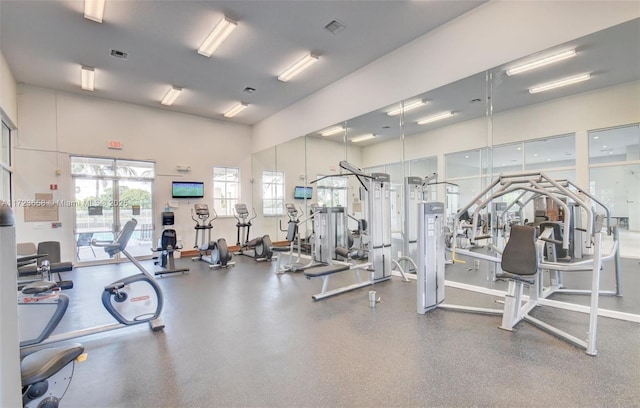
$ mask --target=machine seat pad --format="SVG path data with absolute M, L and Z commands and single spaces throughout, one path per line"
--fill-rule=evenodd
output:
M 308 269 L 304 271 L 305 276 L 310 279 L 311 278 L 319 277 L 336 273 L 342 272 L 350 269 L 349 265 L 342 265 L 339 264 L 335 265 L 330 265 L 319 267 Z
M 45 292 L 50 291 L 56 287 L 58 283 L 54 282 L 45 280 L 41 280 L 39 281 L 33 282 L 27 285 L 22 289 L 22 293 L 27 294 L 36 294 Z
M 40 272 L 37 265 L 27 265 L 23 266 L 19 266 L 18 271 L 18 275 L 21 277 L 40 274 Z
M 277 246 L 271 247 L 271 251 L 276 252 L 287 252 L 290 250 L 290 246 L 288 245 L 286 246 Z
M 80 343 L 75 343 L 70 345 L 61 347 L 42 349 L 26 356 L 21 362 L 21 377 L 23 387 L 45 380 L 53 375 L 84 352 L 84 348 Z
M 503 251 L 502 258 L 501 267 L 503 271 L 511 274 L 528 276 L 535 275 L 538 270 L 538 259 L 536 245 L 536 231 L 535 227 L 529 226 L 516 226 L 512 227 L 509 239 Z
M 66 272 L 74 270 L 73 269 L 73 264 L 70 262 L 61 262 L 57 263 L 51 263 L 50 266 L 50 271 L 54 273 Z
M 496 274 L 496 279 L 501 280 L 513 280 L 525 283 L 531 285 L 535 284 L 535 279 L 531 279 L 525 278 L 520 275 L 518 275 L 502 272 L 504 273 Z

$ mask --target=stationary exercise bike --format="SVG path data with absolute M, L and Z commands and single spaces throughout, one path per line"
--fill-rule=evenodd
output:
M 229 262 L 232 258 L 232 254 L 228 251 L 228 247 L 225 238 L 220 238 L 216 241 L 211 241 L 212 222 L 217 218 L 217 213 L 213 209 L 213 217 L 210 219 L 210 213 L 207 204 L 195 204 L 191 212 L 192 218 L 196 223 L 194 228 L 196 232 L 194 248 L 198 248 L 199 256 L 191 259 L 195 261 L 200 260 L 210 264 L 210 268 L 223 268 L 229 266 L 233 266 L 234 262 Z M 200 235 L 200 245 L 198 242 Z
M 18 314 L 20 323 L 20 342 L 22 347 L 37 344 L 46 344 L 104 332 L 143 323 L 148 323 L 153 331 L 160 331 L 165 327 L 160 317 L 163 305 L 163 296 L 161 288 L 154 278 L 126 249 L 127 244 L 137 225 L 137 220 L 133 219 L 127 222 L 114 241 L 92 241 L 92 246 L 101 247 L 112 257 L 119 252 L 123 253 L 140 271 L 140 273 L 125 277 L 104 287 L 102 294 L 102 302 L 104 307 L 117 322 L 110 324 L 50 336 L 64 315 L 63 305 L 67 296 L 44 283 L 37 293 L 24 293 L 18 297 Z
M 156 248 L 152 248 L 152 251 L 158 253 L 158 261 L 153 263 L 164 269 L 154 271 L 155 276 L 159 275 L 188 272 L 189 268 L 176 268 L 175 263 L 174 254 L 175 250 L 183 248 L 177 244 L 177 234 L 174 228 L 164 228 L 161 237 Z M 162 223 L 163 227 L 172 226 L 176 220 L 173 212 L 162 212 Z
M 256 218 L 255 208 L 253 217 L 249 218 L 249 213 L 246 205 L 242 203 L 237 204 L 235 204 L 234 215 L 237 221 L 237 244 L 240 248 L 238 253 L 244 255 L 252 257 L 258 261 L 270 261 L 273 255 L 272 248 L 272 243 L 268 234 L 251 240 L 249 240 L 251 221 Z

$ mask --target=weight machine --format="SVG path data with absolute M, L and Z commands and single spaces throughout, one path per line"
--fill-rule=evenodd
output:
M 536 228 L 532 226 L 512 225 L 509 240 L 498 257 L 456 248 L 455 240 L 451 249 L 456 262 L 456 253 L 502 265 L 496 277 L 508 281 L 508 290 L 504 292 L 444 281 L 444 220 L 440 208 L 445 206 L 441 203 L 427 203 L 420 206 L 421 221 L 419 233 L 417 311 L 422 314 L 436 307 L 440 307 L 454 310 L 503 316 L 500 329 L 512 331 L 519 322 L 525 320 L 575 345 L 584 348 L 589 355 L 596 355 L 597 319 L 599 315 L 640 323 L 640 316 L 599 309 L 598 300 L 600 293 L 600 275 L 603 262 L 615 261 L 616 291 L 607 293 L 622 295 L 619 274 L 619 246 L 617 229 L 607 221 L 606 232 L 615 238 L 609 252 L 605 254 L 602 239 L 603 215 L 595 213 L 590 203 L 580 197 L 565 183 L 561 183 L 540 172 L 533 172 L 500 176 L 466 206 L 459 211 L 454 220 L 454 225 L 459 224 L 461 215 L 473 205 L 477 205 L 473 217 L 477 221 L 479 212 L 506 195 L 521 192 L 526 192 L 545 197 L 564 209 L 569 215 L 569 207 L 560 197 L 571 199 L 584 214 L 587 222 L 586 232 L 589 244 L 593 249 L 593 256 L 589 259 L 573 262 L 560 263 L 553 260 L 553 251 L 558 244 L 566 250 L 569 246 L 569 233 L 565 234 L 561 240 L 553 238 L 554 228 L 543 227 L 536 239 Z M 589 327 L 586 333 L 586 339 L 576 337 L 531 316 L 529 312 L 538 306 L 547 306 L 589 314 Z M 563 291 L 558 285 L 564 272 L 591 274 L 591 289 L 581 292 L 590 295 L 590 306 L 585 306 L 548 299 L 551 294 Z M 504 310 L 444 304 L 444 287 L 442 283 L 462 289 L 504 297 Z M 549 274 L 552 285 L 548 287 L 543 286 L 545 272 Z M 569 232 L 570 220 L 567 216 L 562 224 L 563 230 Z M 524 295 L 524 286 L 529 286 L 528 296 Z M 474 236 L 472 231 L 472 240 L 487 238 Z
M 327 260 L 329 265 L 307 269 L 303 271 L 308 279 L 319 278 L 323 279 L 322 293 L 312 296 L 315 301 L 341 293 L 389 280 L 392 274 L 390 201 L 390 178 L 388 174 L 379 173 L 367 174 L 347 161 L 341 161 L 339 166 L 358 179 L 361 185 L 360 192 L 361 198 L 365 203 L 364 210 L 364 219 L 368 221 L 363 223 L 363 244 L 367 247 L 366 251 L 353 251 L 340 247 L 335 247 L 335 254 L 347 258 L 347 262 L 335 260 L 333 254 L 322 253 L 322 257 Z M 344 212 L 326 209 L 323 213 L 321 206 L 314 214 L 314 231 L 316 243 L 326 239 L 327 247 L 340 238 L 337 226 L 335 233 L 328 232 L 326 238 L 320 237 L 318 229 L 335 224 L 329 220 L 333 217 L 340 217 Z M 329 280 L 331 275 L 346 271 L 354 271 L 356 278 L 356 283 L 332 290 L 328 289 Z M 360 276 L 360 270 L 366 270 L 369 274 L 369 280 L 363 281 Z M 319 214 L 325 214 L 326 221 L 320 221 L 324 217 Z M 367 259 L 362 263 L 355 262 Z M 346 216 L 344 223 L 346 232 Z

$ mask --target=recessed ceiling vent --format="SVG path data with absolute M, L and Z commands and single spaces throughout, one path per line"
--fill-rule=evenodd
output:
M 119 50 L 111 49 L 110 51 L 110 55 L 116 58 L 124 60 L 127 60 L 128 56 L 128 53 Z
M 327 24 L 324 28 L 333 34 L 336 35 L 342 32 L 346 27 L 343 23 L 336 19 Z

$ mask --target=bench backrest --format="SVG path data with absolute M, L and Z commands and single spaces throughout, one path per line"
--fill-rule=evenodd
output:
M 511 228 L 510 237 L 503 251 L 501 266 L 502 270 L 509 273 L 517 275 L 525 276 L 536 275 L 538 268 L 538 259 L 536 245 L 536 228 L 531 226 L 522 226 L 516 225 Z

